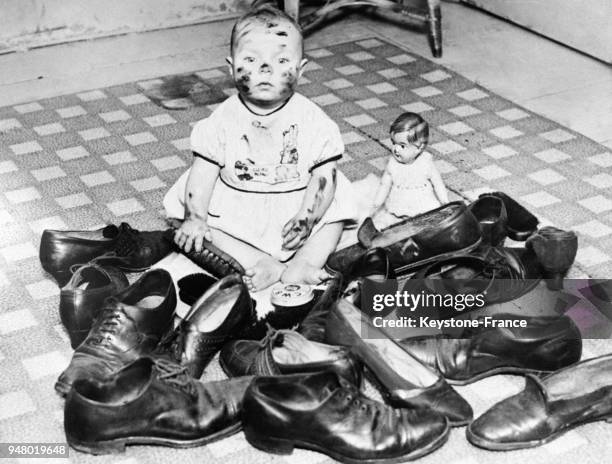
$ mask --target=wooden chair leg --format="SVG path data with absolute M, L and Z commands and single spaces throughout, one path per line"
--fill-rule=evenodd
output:
M 428 8 L 428 37 L 431 49 L 434 57 L 438 58 L 442 56 L 442 36 L 441 17 L 440 0 L 427 0 Z
M 284 0 L 284 11 L 290 16 L 297 22 L 299 22 L 299 0 Z

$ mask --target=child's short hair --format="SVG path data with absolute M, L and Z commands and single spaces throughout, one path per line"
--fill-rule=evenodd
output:
M 426 142 L 429 140 L 429 125 L 420 115 L 410 112 L 406 112 L 399 115 L 391 125 L 390 130 L 391 134 L 402 132 L 407 132 L 408 134 L 407 139 L 411 142 L 423 141 Z
M 230 51 L 233 54 L 236 44 L 240 37 L 240 29 L 248 22 L 254 20 L 273 28 L 276 22 L 286 22 L 295 28 L 301 39 L 302 37 L 302 32 L 300 27 L 298 24 L 293 18 L 283 11 L 271 5 L 264 5 L 248 12 L 239 18 L 234 25 L 231 32 Z M 301 47 L 303 53 L 303 39 L 302 41 Z

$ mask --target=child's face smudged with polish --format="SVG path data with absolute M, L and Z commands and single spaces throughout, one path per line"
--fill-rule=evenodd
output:
M 274 22 L 255 19 L 246 23 L 237 31 L 233 54 L 228 60 L 230 68 L 236 87 L 246 104 L 256 110 L 272 110 L 280 106 L 294 94 L 306 60 L 302 58 L 302 39 L 300 34 L 294 26 L 288 22 Z

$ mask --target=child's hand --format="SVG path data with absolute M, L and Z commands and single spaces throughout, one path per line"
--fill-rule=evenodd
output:
M 201 252 L 203 248 L 203 240 L 212 241 L 212 235 L 206 221 L 195 219 L 187 219 L 182 224 L 175 232 L 174 237 L 174 242 L 187 253 L 193 249 L 197 252 Z
M 284 225 L 282 232 L 282 245 L 285 250 L 293 250 L 299 248 L 306 240 L 310 235 L 314 226 L 314 221 L 301 217 L 294 217 Z

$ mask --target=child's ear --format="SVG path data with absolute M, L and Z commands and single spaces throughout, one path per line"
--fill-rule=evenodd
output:
M 302 76 L 303 73 L 308 62 L 308 60 L 307 58 L 303 58 L 300 63 L 298 67 L 298 78 Z
M 226 57 L 226 61 L 230 75 L 233 79 L 234 76 L 233 67 L 233 61 L 231 56 L 227 56 L 229 57 Z

